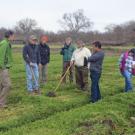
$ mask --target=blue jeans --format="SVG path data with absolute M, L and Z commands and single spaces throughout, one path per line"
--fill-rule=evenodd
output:
M 29 92 L 32 92 L 34 90 L 38 90 L 39 88 L 39 73 L 38 66 L 35 62 L 34 66 L 30 67 L 30 65 L 28 64 L 26 64 L 26 70 L 27 84 L 27 88 Z
M 132 82 L 131 77 L 132 79 L 132 73 L 131 73 L 127 70 L 126 70 L 122 73 L 125 79 L 125 92 L 131 91 L 133 89 L 132 86 Z
M 102 74 L 95 71 L 90 71 L 91 85 L 91 100 L 93 103 L 101 99 L 101 96 L 99 86 L 99 82 L 101 75 Z

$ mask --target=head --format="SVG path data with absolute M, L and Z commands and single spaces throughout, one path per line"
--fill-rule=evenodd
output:
M 98 41 L 96 41 L 92 43 L 94 52 L 97 52 L 101 50 L 102 46 L 100 42 Z
M 43 34 L 40 38 L 40 43 L 42 44 L 46 44 L 48 41 L 48 37 L 44 35 Z
M 82 40 L 78 39 L 76 43 L 77 43 L 77 47 L 79 48 L 84 47 L 85 44 L 84 43 Z
M 6 37 L 9 41 L 13 41 L 15 39 L 14 32 L 10 30 L 9 30 L 5 32 L 5 39 Z
M 131 49 L 128 53 L 128 55 L 134 57 L 135 55 L 135 49 Z
M 72 43 L 72 39 L 73 38 L 69 37 L 68 38 L 67 37 L 65 41 L 66 45 L 70 45 Z
M 31 35 L 29 38 L 29 43 L 33 45 L 36 45 L 38 40 L 37 41 L 37 37 L 35 35 Z

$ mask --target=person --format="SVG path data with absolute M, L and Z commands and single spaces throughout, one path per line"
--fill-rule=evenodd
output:
M 61 50 L 60 54 L 63 55 L 63 69 L 62 78 L 70 65 L 70 63 L 72 55 L 76 48 L 75 47 L 72 43 L 72 41 L 71 37 L 67 37 L 69 38 L 66 38 L 64 46 Z M 69 71 L 70 71 L 69 80 L 71 84 L 73 81 L 73 67 L 72 65 Z M 64 79 L 63 78 L 63 83 L 66 83 L 66 75 Z
M 88 58 L 88 62 L 90 62 L 90 70 L 91 86 L 91 101 L 92 103 L 96 102 L 101 99 L 101 95 L 99 85 L 99 81 L 101 76 L 102 70 L 102 66 L 104 58 L 104 52 L 102 50 L 102 46 L 100 42 L 98 41 L 97 41 L 93 43 L 93 52 L 92 56 Z
M 5 32 L 5 39 L 3 39 L 0 43 L 0 108 L 8 107 L 6 105 L 6 103 L 7 97 L 11 87 L 11 83 L 9 73 L 8 69 L 9 70 L 11 68 L 12 64 L 12 53 L 11 44 L 10 42 L 14 40 L 15 36 L 14 37 L 14 32 L 10 30 L 9 30 Z
M 47 81 L 48 77 L 47 73 L 48 71 L 48 64 L 50 61 L 50 49 L 48 45 L 47 46 L 48 37 L 44 35 L 43 34 L 40 38 L 39 51 L 40 51 L 41 63 L 40 76 L 40 80 L 44 85 Z
M 27 46 L 26 44 L 23 49 L 23 56 L 25 63 L 26 70 L 27 82 L 27 87 L 29 94 L 33 95 L 34 94 L 41 94 L 39 88 L 39 70 L 38 65 L 41 66 L 41 60 L 40 55 L 39 48 L 37 44 L 37 37 L 35 35 L 31 35 L 29 38 L 29 42 Z
M 78 88 L 85 91 L 86 90 L 88 90 L 88 59 L 91 55 L 91 53 L 89 49 L 85 47 L 85 45 L 83 41 L 79 39 L 78 41 L 77 39 L 77 47 L 78 47 L 73 53 L 71 60 L 71 65 L 73 65 L 74 63 L 75 67 L 75 75 L 77 88 Z
M 133 66 L 135 65 L 133 62 L 134 62 L 135 53 L 135 49 L 131 49 L 131 50 L 121 54 L 119 61 L 119 68 L 121 73 L 125 79 L 125 92 L 133 91 L 131 90 L 133 89 L 132 82 L 132 75 L 134 74 L 134 70 Z

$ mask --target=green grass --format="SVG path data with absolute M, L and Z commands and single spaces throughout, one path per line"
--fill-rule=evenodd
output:
M 41 86 L 42 96 L 30 96 L 27 94 L 26 85 L 25 69 L 23 60 L 20 53 L 14 53 L 14 65 L 11 70 L 12 88 L 9 95 L 8 100 L 8 108 L 0 111 L 0 134 L 5 135 L 36 135 L 40 134 L 47 135 L 107 135 L 118 135 L 122 134 L 127 135 L 134 135 L 135 131 L 134 126 L 130 120 L 130 117 L 135 116 L 135 109 L 133 105 L 135 104 L 135 93 L 123 93 L 124 84 L 124 80 L 121 76 L 118 69 L 118 57 L 106 57 L 104 63 L 103 72 L 102 77 L 100 82 L 102 97 L 103 98 L 101 101 L 94 104 L 89 103 L 89 99 L 90 93 L 80 91 L 76 89 L 75 84 L 70 84 L 68 81 L 67 85 L 62 85 L 57 92 L 57 97 L 53 98 L 47 97 L 46 94 L 48 91 L 52 91 L 56 86 L 60 78 L 62 70 L 62 59 L 60 55 L 56 54 L 52 54 L 51 58 L 51 62 L 49 65 L 49 81 L 45 86 Z M 134 83 L 134 77 L 133 80 Z

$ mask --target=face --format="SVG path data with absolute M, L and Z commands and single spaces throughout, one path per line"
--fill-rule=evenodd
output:
M 94 46 L 96 45 L 93 45 L 93 51 L 96 52 L 100 49 Z
M 15 35 L 14 34 L 10 36 L 9 39 L 11 41 L 15 40 Z
M 131 52 L 129 52 L 129 56 L 132 56 L 132 58 L 134 54 Z
M 83 47 L 83 44 L 79 41 L 77 41 L 77 47 L 79 48 Z
M 48 42 L 44 39 L 42 39 L 39 41 L 43 44 L 46 44 Z
M 71 44 L 72 40 L 71 38 L 67 38 L 66 40 L 66 44 L 69 45 Z
M 37 44 L 37 40 L 35 39 L 31 39 L 29 40 L 30 44 L 35 45 Z

